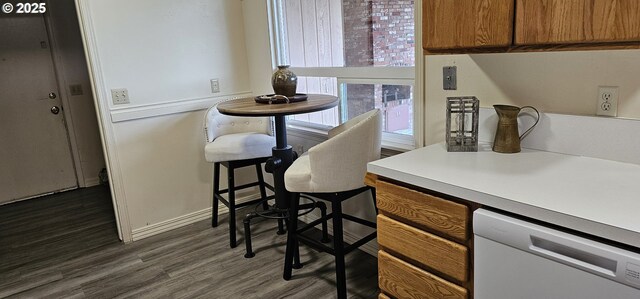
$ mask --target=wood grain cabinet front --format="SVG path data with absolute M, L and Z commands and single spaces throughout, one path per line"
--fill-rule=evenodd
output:
M 447 200 L 438 197 L 377 179 L 376 184 L 376 197 L 378 209 L 382 214 L 408 222 L 425 229 L 432 230 L 444 235 L 449 236 L 459 241 L 463 242 L 470 238 L 469 227 L 469 208 L 464 205 Z
M 379 298 L 472 298 L 473 280 L 472 268 L 473 262 L 473 246 L 470 234 L 471 210 L 478 206 L 464 200 L 446 196 L 436 196 L 431 191 L 390 180 L 370 174 L 367 181 L 368 185 L 376 187 L 376 200 L 379 213 L 377 217 L 377 238 L 380 250 L 378 255 L 379 267 L 379 285 L 382 292 Z
M 397 298 L 453 299 L 463 299 L 468 298 L 468 291 L 464 288 L 449 282 L 437 276 L 416 267 L 384 251 L 378 251 L 379 286 L 383 292 Z
M 593 50 L 636 49 L 640 48 L 640 0 L 424 0 L 422 25 L 423 45 L 426 54 L 502 52 L 555 51 L 562 50 Z
M 516 0 L 515 45 L 532 45 L 613 42 L 621 42 L 640 41 L 640 1 L 636 0 Z
M 488 47 L 508 47 L 512 43 L 514 0 L 424 0 L 423 5 L 423 48 L 427 50 L 477 48 Z
M 442 238 L 394 220 L 380 214 L 377 218 L 378 230 L 378 242 L 381 248 L 397 253 L 419 265 L 427 267 L 454 279 L 459 282 L 466 282 L 468 277 L 468 250 L 466 246 Z

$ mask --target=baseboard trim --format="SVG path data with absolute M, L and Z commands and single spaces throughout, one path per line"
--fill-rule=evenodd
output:
M 207 208 L 202 210 L 191 213 L 171 219 L 150 225 L 140 228 L 132 230 L 132 237 L 133 241 L 137 241 L 146 238 L 165 232 L 185 226 L 211 217 L 212 208 Z M 224 208 L 224 212 L 228 212 L 227 208 L 224 205 L 219 208 L 221 213 Z
M 85 178 L 84 181 L 84 186 L 82 187 L 91 187 L 95 186 L 100 185 L 100 181 L 99 177 L 95 177 L 91 178 Z
M 199 221 L 211 218 L 212 208 L 208 208 L 191 213 L 161 222 L 133 230 L 132 233 L 132 237 L 133 241 L 137 241 L 146 238 L 165 232 L 185 226 Z M 378 249 L 375 239 L 363 245 L 359 249 L 377 258 L 377 253 Z M 346 243 L 352 244 L 362 237 L 348 231 L 343 231 L 343 236 Z M 299 218 L 300 221 L 308 223 L 319 219 L 319 215 L 315 215 L 314 213 L 310 213 Z M 258 194 L 254 194 L 238 199 L 238 202 L 257 198 Z M 219 210 L 219 215 L 228 213 L 228 209 L 225 205 L 220 205 Z M 328 229 L 330 233 L 333 229 L 332 222 L 328 220 Z
M 212 208 L 210 207 L 205 209 L 160 222 L 132 230 L 132 240 L 136 241 L 178 228 L 200 221 L 211 218 Z M 236 199 L 237 203 L 255 199 L 259 197 L 259 193 L 251 194 Z M 224 204 L 220 204 L 218 214 L 224 214 L 228 213 L 228 208 Z

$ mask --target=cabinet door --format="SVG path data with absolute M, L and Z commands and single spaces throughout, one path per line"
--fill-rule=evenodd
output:
M 423 47 L 427 50 L 475 48 L 484 47 L 506 47 L 512 44 L 514 0 L 424 0 L 423 5 Z
M 379 286 L 381 290 L 396 298 L 418 298 L 441 299 L 468 299 L 468 291 L 464 288 L 439 277 L 422 269 L 416 267 L 384 251 L 378 251 Z
M 640 41 L 640 1 L 636 0 L 517 0 L 516 10 L 516 26 L 515 45 L 533 45 L 579 43 Z
M 414 190 L 380 180 L 376 181 L 376 194 L 377 206 L 381 214 L 384 214 L 392 218 L 401 219 L 408 223 L 412 223 L 417 227 L 451 237 L 461 242 L 465 242 L 470 236 L 469 228 L 470 224 L 470 212 L 467 206 Z
M 378 242 L 381 247 L 392 252 L 395 252 L 419 265 L 423 265 L 429 268 L 449 276 L 458 281 L 463 283 L 467 281 L 469 276 L 469 251 L 467 247 L 420 230 L 382 215 L 378 215 L 377 219 L 378 229 Z

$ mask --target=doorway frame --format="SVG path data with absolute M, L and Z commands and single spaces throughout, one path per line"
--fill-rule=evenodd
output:
M 117 151 L 113 123 L 111 122 L 110 109 L 108 104 L 109 96 L 102 74 L 102 70 L 100 62 L 100 57 L 96 41 L 89 0 L 75 0 L 76 8 L 88 69 L 92 90 L 104 156 L 109 179 L 109 184 L 119 237 L 123 242 L 128 243 L 133 242 L 131 224 L 127 206 L 126 197 L 123 186 L 123 178 Z

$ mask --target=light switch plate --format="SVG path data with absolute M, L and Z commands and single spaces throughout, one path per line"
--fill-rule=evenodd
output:
M 443 89 L 446 90 L 457 90 L 457 67 L 455 66 L 446 66 L 444 67 L 443 68 Z
M 118 89 L 111 89 L 112 96 L 112 100 L 114 105 L 127 104 L 131 103 L 129 101 L 128 92 L 126 88 L 122 88 Z
M 218 79 L 212 79 L 210 80 L 211 88 L 212 93 L 218 93 L 220 92 L 220 88 L 219 81 Z

